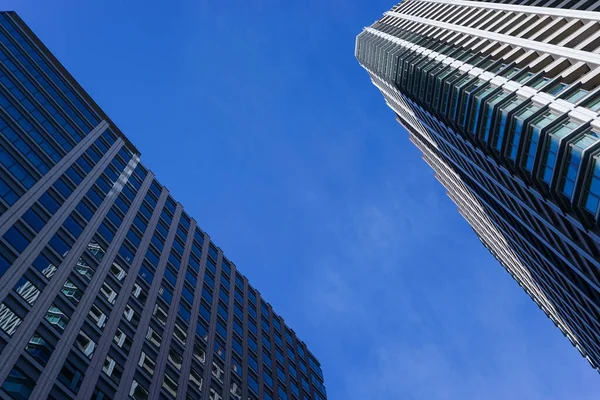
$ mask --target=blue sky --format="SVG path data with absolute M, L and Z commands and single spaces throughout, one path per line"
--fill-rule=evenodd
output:
M 143 153 L 141 158 L 308 345 L 322 362 L 330 400 L 404 399 L 408 400 L 469 399 L 598 399 L 600 378 L 479 242 L 442 189 L 353 56 L 354 36 L 394 4 L 388 0 L 221 1 L 211 0 L 167 2 L 130 1 L 99 2 L 61 1 L 3 4 L 5 9 L 15 9 Z

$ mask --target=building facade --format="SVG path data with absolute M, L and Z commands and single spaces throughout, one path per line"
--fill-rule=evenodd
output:
M 600 189 L 600 13 L 591 11 L 600 7 L 597 1 L 575 0 L 473 1 L 461 0 L 404 0 L 357 36 L 355 55 L 423 156 L 482 242 L 596 370 L 600 367 L 600 231 L 598 227 Z
M 139 152 L 59 63 L 15 13 L 0 13 L 0 399 L 122 399 L 325 400 L 326 396 L 319 362 L 253 287 L 141 162 Z

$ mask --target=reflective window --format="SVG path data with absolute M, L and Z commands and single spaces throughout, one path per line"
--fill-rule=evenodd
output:
M 30 240 L 23 235 L 14 225 L 3 235 L 4 240 L 20 253 L 23 252 L 30 242 Z
M 556 164 L 557 155 L 559 147 L 559 141 L 574 130 L 579 125 L 573 121 L 567 121 L 552 130 L 549 134 L 549 139 L 546 144 L 544 152 L 544 156 L 542 176 L 542 180 L 550 185 Z
M 146 335 L 146 339 L 151 343 L 158 348 L 160 348 L 162 340 L 162 338 L 153 328 L 149 327 Z
M 142 386 L 139 382 L 134 379 L 131 386 L 129 393 L 129 397 L 132 399 L 137 400 L 144 400 L 148 399 L 149 394 L 147 389 Z
M 61 292 L 70 300 L 74 303 L 77 304 L 81 299 L 83 295 L 83 291 L 80 290 L 71 280 L 67 279 L 68 280 L 64 283 L 62 289 L 61 287 Z
M 590 212 L 595 215 L 597 213 L 598 207 L 600 203 L 600 165 L 597 159 L 594 159 L 593 172 L 592 176 L 589 180 L 584 190 L 584 205 L 586 209 Z
M 600 110 L 600 96 L 596 96 L 595 98 L 587 102 L 586 101 L 585 107 L 586 107 L 595 112 L 599 112 Z
M 156 362 L 147 354 L 143 351 L 142 350 L 138 364 L 138 366 L 146 372 L 152 377 L 156 367 Z
M 161 306 L 157 304 L 155 307 L 153 315 L 157 318 L 156 319 L 164 325 L 166 324 L 167 318 L 168 318 L 167 313 Z
M 574 104 L 576 103 L 584 97 L 590 92 L 586 90 L 581 88 L 578 88 L 568 96 L 564 99 Z
M 516 160 L 517 153 L 525 120 L 539 110 L 539 107 L 532 104 L 529 105 L 517 112 L 513 118 L 513 122 L 511 132 L 511 145 L 508 151 L 508 156 L 512 161 Z
M 568 85 L 565 83 L 560 82 L 551 86 L 549 89 L 545 90 L 548 93 L 554 96 L 556 96 L 564 90 Z
M 83 374 L 71 361 L 67 360 L 63 366 L 59 374 L 58 380 L 75 393 L 77 393 L 81 385 L 83 378 Z
M 45 318 L 49 323 L 62 332 L 66 327 L 70 319 L 66 314 L 56 306 L 52 305 L 46 313 Z
M 80 331 L 77 337 L 75 342 L 76 346 L 87 358 L 91 359 L 94 353 L 97 344 L 83 331 Z
M 17 294 L 25 300 L 28 304 L 33 305 L 39 296 L 40 290 L 31 282 L 27 279 L 23 277 L 18 282 L 14 289 Z
M 541 130 L 558 118 L 558 114 L 548 112 L 543 115 L 537 118 L 532 122 L 531 126 L 531 130 L 527 139 L 527 142 L 525 146 L 526 152 L 525 169 L 531 172 L 533 169 L 536 153 L 540 137 Z
M 101 329 L 103 329 L 106 323 L 107 317 L 94 303 L 91 308 L 89 314 L 88 312 L 88 317 L 95 325 Z
M 18 400 L 25 400 L 29 399 L 35 385 L 35 381 L 27 375 L 20 369 L 18 367 L 14 367 L 10 372 L 2 386 L 2 389 L 10 395 L 13 399 Z
M 37 332 L 32 335 L 32 336 L 25 349 L 29 354 L 43 366 L 46 365 L 51 355 L 54 350 L 54 346 L 49 343 Z
M 16 331 L 20 324 L 21 324 L 22 320 L 13 310 L 8 307 L 2 302 L 0 305 L 0 330 L 4 331 L 8 336 L 12 336 Z
M 564 195 L 570 199 L 572 199 L 575 185 L 581 162 L 582 151 L 586 148 L 592 145 L 599 140 L 599 139 L 596 133 L 589 131 L 569 145 L 567 157 L 567 164 L 566 171 L 561 184 L 561 190 Z
M 498 151 L 500 151 L 502 147 L 506 129 L 506 126 L 508 122 L 508 114 L 518 106 L 522 104 L 522 100 L 515 97 L 513 99 L 503 106 L 500 110 L 499 116 L 497 119 L 494 137 L 492 141 L 492 146 Z

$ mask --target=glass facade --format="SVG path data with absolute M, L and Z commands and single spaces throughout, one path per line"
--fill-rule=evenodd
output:
M 600 368 L 600 97 L 597 50 L 600 45 L 600 26 L 573 34 L 561 19 L 565 12 L 551 7 L 591 9 L 593 2 L 561 2 L 549 0 L 447 2 L 423 0 L 404 0 L 357 36 L 355 55 L 423 156 L 482 242 L 590 363 L 596 369 Z M 571 10 L 570 18 L 580 24 L 586 23 L 582 13 Z
M 176 399 L 245 400 L 271 399 L 326 400 L 323 375 L 317 359 L 203 231 L 141 163 L 138 151 L 72 78 L 15 13 L 0 13 L 0 360 L 0 397 L 19 399 L 114 399 Z

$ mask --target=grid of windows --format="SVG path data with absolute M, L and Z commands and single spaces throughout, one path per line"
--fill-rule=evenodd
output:
M 209 399 L 326 399 L 319 363 L 215 245 L 139 161 L 139 156 L 117 129 L 100 120 L 103 114 L 14 13 L 0 13 L 0 212 L 0 359 L 0 395 L 19 399 L 38 398 L 60 399 L 78 396 L 95 399 L 118 398 L 145 399 L 152 393 L 160 393 L 160 398 L 200 399 L 207 392 Z M 30 316 L 43 315 L 37 321 Z
M 600 26 L 574 33 L 565 25 L 554 24 L 561 11 L 545 8 L 544 18 L 532 7 L 525 9 L 501 0 L 502 6 L 490 8 L 483 2 L 456 4 L 418 0 L 403 0 L 357 36 L 355 55 L 415 144 L 483 243 L 596 369 L 600 369 L 600 233 L 600 178 L 599 157 L 600 102 L 595 55 Z M 573 48 L 577 42 L 581 53 L 573 57 L 560 55 L 560 46 Z M 535 6 L 566 7 L 563 1 L 535 1 Z M 557 46 L 553 53 L 546 53 L 546 44 Z M 571 7 L 588 7 L 582 3 Z M 571 34 L 569 41 L 560 41 Z

